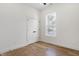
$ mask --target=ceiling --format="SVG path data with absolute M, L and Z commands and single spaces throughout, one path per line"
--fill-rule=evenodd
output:
M 43 3 L 27 3 L 26 5 L 30 6 L 31 7 L 35 8 L 39 10 L 41 10 L 45 8 L 50 5 L 52 5 L 52 3 L 47 3 L 47 5 L 43 5 Z

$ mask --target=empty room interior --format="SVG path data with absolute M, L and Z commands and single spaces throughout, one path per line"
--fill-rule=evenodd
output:
M 0 56 L 79 56 L 79 3 L 0 3 Z

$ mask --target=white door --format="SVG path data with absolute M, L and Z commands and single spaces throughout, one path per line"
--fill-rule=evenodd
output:
M 27 28 L 26 26 L 27 30 L 27 37 L 26 35 L 28 42 L 29 43 L 33 43 L 37 41 L 38 39 L 38 28 L 39 28 L 38 24 L 38 20 L 32 18 L 28 18 L 27 21 Z

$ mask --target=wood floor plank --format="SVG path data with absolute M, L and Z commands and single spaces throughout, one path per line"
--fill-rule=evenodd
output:
M 52 44 L 50 44 L 43 42 L 38 42 L 31 44 L 27 46 L 17 49 L 16 49 L 12 51 L 7 52 L 2 54 L 4 56 L 79 56 L 79 51 L 77 51 L 73 50 L 60 47 L 56 46 Z

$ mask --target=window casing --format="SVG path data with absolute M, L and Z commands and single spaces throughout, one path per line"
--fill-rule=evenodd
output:
M 52 12 L 54 13 L 50 13 L 46 15 L 46 27 L 45 25 L 46 29 L 45 27 L 46 35 L 47 36 L 54 36 L 55 38 L 56 34 L 56 12 Z

